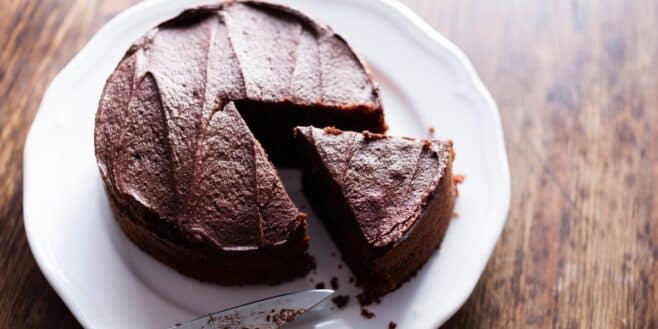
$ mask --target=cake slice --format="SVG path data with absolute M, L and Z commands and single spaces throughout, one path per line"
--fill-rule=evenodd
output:
M 421 140 L 388 136 L 366 132 L 358 133 L 329 128 L 321 129 L 307 126 L 294 128 L 303 177 L 304 189 L 344 258 L 364 288 L 361 301 L 365 304 L 399 287 L 419 270 L 440 244 L 452 216 L 456 193 L 451 170 L 454 154 L 451 141 Z

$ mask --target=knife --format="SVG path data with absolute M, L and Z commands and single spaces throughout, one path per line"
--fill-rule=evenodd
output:
M 178 323 L 168 329 L 223 329 L 244 328 L 277 329 L 294 320 L 303 313 L 309 310 L 323 301 L 333 294 L 334 290 L 324 289 L 316 289 L 293 293 L 285 294 L 238 306 L 214 313 L 183 323 Z

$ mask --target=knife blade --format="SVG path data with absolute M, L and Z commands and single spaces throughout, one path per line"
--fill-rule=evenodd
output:
M 168 329 L 213 329 L 246 328 L 277 329 L 290 322 L 302 314 L 325 300 L 335 292 L 329 289 L 315 289 L 294 293 L 285 294 L 249 303 L 214 313 L 183 323 L 178 323 Z

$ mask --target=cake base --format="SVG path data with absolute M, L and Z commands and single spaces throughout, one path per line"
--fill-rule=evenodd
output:
M 143 223 L 135 223 L 111 198 L 108 198 L 114 217 L 127 237 L 142 250 L 158 260 L 183 274 L 203 281 L 226 285 L 263 284 L 276 284 L 304 276 L 316 266 L 313 257 L 307 254 L 309 239 L 305 232 L 305 227 L 301 227 L 291 235 L 290 239 L 284 244 L 253 250 L 222 250 L 205 245 L 201 246 L 181 244 L 172 239 L 161 236 L 153 229 L 148 227 L 145 216 L 131 216 L 137 218 L 144 219 Z

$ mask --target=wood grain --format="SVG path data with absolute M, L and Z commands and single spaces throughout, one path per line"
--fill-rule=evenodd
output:
M 658 328 L 658 195 L 655 191 L 658 177 L 658 99 L 658 3 L 654 1 L 571 1 L 403 0 L 467 53 L 501 109 L 512 173 L 512 201 L 507 226 L 482 277 L 469 300 L 447 324 L 449 328 L 515 328 L 522 327 L 591 328 Z M 29 250 L 22 223 L 22 155 L 24 139 L 41 97 L 50 80 L 104 22 L 134 1 L 67 0 L 19 1 L 0 1 L 0 90 L 0 327 L 69 328 L 78 324 L 41 275 Z

